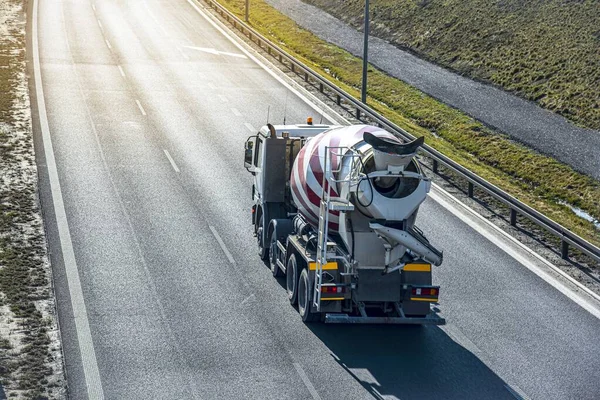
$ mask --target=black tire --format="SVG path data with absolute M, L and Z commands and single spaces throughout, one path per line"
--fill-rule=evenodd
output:
M 283 272 L 277 264 L 277 256 L 279 252 L 277 248 L 277 232 L 276 228 L 271 234 L 270 247 L 269 254 L 270 266 L 273 277 L 277 278 L 283 276 Z
M 286 269 L 286 288 L 288 296 L 288 299 L 292 305 L 296 305 L 298 296 L 298 288 L 299 272 L 302 268 L 301 262 L 303 264 L 302 260 L 297 261 L 295 254 L 292 254 L 289 258 L 287 262 Z
M 308 323 L 315 322 L 320 320 L 320 313 L 314 312 L 311 311 L 312 300 L 313 290 L 314 288 L 310 279 L 308 272 L 306 268 L 303 268 L 299 278 L 298 289 L 298 306 L 299 312 L 303 322 Z
M 265 245 L 266 239 L 266 233 L 267 235 L 265 224 L 264 212 L 262 212 L 257 225 L 256 232 L 257 236 L 258 252 L 259 255 L 263 261 L 267 261 L 269 256 L 269 247 Z

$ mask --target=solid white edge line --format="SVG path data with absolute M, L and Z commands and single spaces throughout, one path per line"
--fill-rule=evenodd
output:
M 97 22 L 99 27 L 103 32 L 103 26 L 100 20 L 98 19 Z
M 438 186 L 434 185 L 434 191 L 430 192 L 430 197 L 439 204 L 495 245 L 532 272 L 566 296 L 598 319 L 600 319 L 600 308 L 581 296 L 582 295 L 568 287 L 531 260 L 532 257 L 541 262 L 551 271 L 556 272 L 557 268 L 530 249 L 468 207 Z M 580 290 L 582 285 L 576 281 L 569 280 L 570 283 L 575 283 Z M 442 196 L 448 197 L 449 200 L 444 199 Z M 520 253 L 518 249 L 522 250 L 524 254 Z M 561 273 L 560 277 L 565 277 Z M 594 301 L 597 298 L 592 297 Z
M 135 99 L 135 101 L 142 115 L 145 116 L 147 115 L 139 100 L 137 99 Z
M 104 399 L 104 395 L 90 328 L 81 284 L 61 189 L 48 121 L 42 82 L 38 43 L 38 0 L 34 0 L 32 22 L 32 38 L 34 77 L 40 126 L 50 185 L 51 193 L 61 249 L 70 296 L 77 338 L 88 395 L 89 399 Z
M 219 96 L 218 94 L 219 99 L 224 103 L 227 103 L 228 101 L 227 97 L 224 95 L 220 94 Z
M 236 39 L 227 32 L 212 19 L 205 11 L 201 10 L 195 2 L 195 0 L 186 0 L 190 5 L 206 20 L 216 29 L 222 34 L 251 60 L 261 67 L 269 74 L 314 110 L 319 113 L 319 115 L 335 124 L 339 124 L 341 121 L 347 125 L 351 124 L 346 119 L 339 115 L 337 119 L 326 113 L 324 109 L 317 106 L 317 102 L 321 104 L 335 114 L 335 111 L 330 108 L 315 97 L 311 95 L 307 92 L 307 95 L 313 97 L 312 101 L 310 100 L 303 94 L 278 75 L 255 56 L 248 51 L 238 40 L 242 39 Z M 268 62 L 266 58 L 264 62 Z
M 126 76 L 124 71 L 122 67 L 120 66 L 122 65 L 118 65 L 118 68 L 120 73 L 122 77 L 125 77 Z
M 251 132 L 249 133 L 257 133 L 258 131 L 249 123 L 245 122 L 244 124 L 246 128 Z
M 180 173 L 180 171 L 178 167 L 168 151 L 165 149 L 163 149 L 164 152 L 166 156 L 173 168 L 177 173 Z
M 95 4 L 92 4 L 91 6 L 94 12 L 96 11 L 96 7 Z
M 112 47 L 109 41 L 107 40 L 109 39 L 105 39 L 106 44 L 109 49 L 112 50 Z
M 302 367 L 299 363 L 295 362 L 293 364 L 301 379 L 309 391 L 311 395 L 314 400 L 321 400 L 320 396 L 309 379 L 307 375 Z
M 239 117 L 243 116 L 242 115 L 238 109 L 236 108 L 231 108 L 232 113 L 236 116 Z
M 221 237 L 213 226 L 209 226 L 209 228 L 228 259 L 231 264 L 235 264 L 235 261 L 231 253 L 230 253 Z

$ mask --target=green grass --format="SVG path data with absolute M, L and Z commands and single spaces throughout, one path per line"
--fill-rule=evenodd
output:
M 372 30 L 375 34 L 437 63 L 477 79 L 493 83 L 522 97 L 538 102 L 541 106 L 558 113 L 583 126 L 600 130 L 600 5 L 597 0 L 503 0 L 499 1 L 481 0 L 371 0 Z M 364 0 L 303 0 L 318 6 L 358 27 L 362 27 Z
M 600 183 L 550 158 L 534 152 L 489 129 L 466 115 L 441 103 L 404 83 L 373 68 L 369 69 L 369 104 L 392 121 L 417 136 L 425 135 L 427 143 L 506 191 L 592 242 L 600 245 L 600 233 L 588 222 L 578 217 L 559 202 L 563 201 L 583 209 L 596 218 L 600 218 Z M 339 48 L 323 41 L 311 33 L 305 30 L 261 0 L 253 0 L 250 17 L 251 25 L 345 90 L 358 97 L 361 77 L 361 60 Z M 222 4 L 238 15 L 243 15 L 244 0 L 220 0 Z M 430 131 L 435 131 L 437 138 Z

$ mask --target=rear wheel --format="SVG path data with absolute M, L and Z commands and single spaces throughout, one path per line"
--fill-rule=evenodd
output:
M 289 258 L 287 262 L 286 269 L 286 287 L 289 301 L 292 305 L 296 305 L 298 296 L 298 290 L 299 268 L 299 264 L 294 253 Z
M 303 322 L 308 323 L 318 321 L 320 318 L 320 313 L 314 312 L 311 311 L 312 302 L 313 286 L 309 277 L 308 272 L 306 268 L 304 268 L 301 273 L 299 278 L 298 289 L 298 304 L 299 312 Z
M 264 213 L 261 213 L 257 226 L 256 230 L 258 247 L 258 253 L 262 260 L 268 260 L 269 250 L 268 246 L 265 245 L 265 236 L 266 234 Z
M 283 273 L 280 268 L 277 264 L 279 252 L 279 250 L 277 247 L 277 231 L 276 229 L 271 233 L 271 238 L 269 254 L 270 266 L 273 277 L 282 277 Z

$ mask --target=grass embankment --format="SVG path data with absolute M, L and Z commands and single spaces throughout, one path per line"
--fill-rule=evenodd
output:
M 600 183 L 550 158 L 534 152 L 493 131 L 466 115 L 437 101 L 410 86 L 371 67 L 369 74 L 369 104 L 392 121 L 417 136 L 426 135 L 427 143 L 506 191 L 592 242 L 600 245 L 600 234 L 591 223 L 580 218 L 559 202 L 565 202 L 583 209 L 600 220 Z M 345 51 L 322 40 L 300 27 L 291 20 L 261 0 L 252 0 L 250 19 L 255 28 L 351 94 L 359 97 L 362 61 Z M 237 15 L 243 16 L 245 0 L 219 0 Z
M 33 399 L 60 398 L 64 393 L 56 323 L 53 317 L 53 304 L 42 224 L 37 203 L 37 182 L 25 68 L 25 20 L 23 8 L 27 2 L 20 0 L 0 0 L 0 382 L 9 399 L 18 398 Z
M 600 29 L 600 5 L 597 0 L 568 1 L 564 0 L 506 0 L 500 1 L 478 0 L 371 0 L 371 11 L 373 16 L 372 32 L 376 35 L 408 49 L 439 64 L 474 78 L 492 83 L 564 116 L 583 126 L 600 129 Z M 318 6 L 358 27 L 362 27 L 365 0 L 303 0 Z

